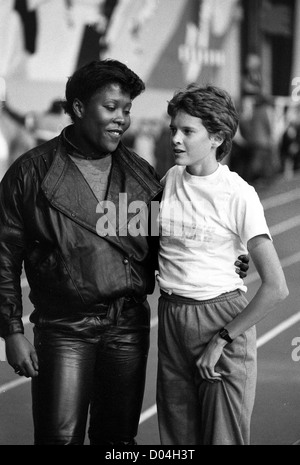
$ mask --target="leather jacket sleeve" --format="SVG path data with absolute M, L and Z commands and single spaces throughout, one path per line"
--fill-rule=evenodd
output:
M 24 252 L 24 232 L 22 214 L 22 200 L 23 196 L 22 189 L 22 181 L 20 173 L 16 165 L 15 165 L 8 170 L 0 185 L 0 336 L 3 337 L 19 332 L 24 333 L 23 323 L 21 319 L 22 315 L 22 299 L 20 277 L 21 277 Z

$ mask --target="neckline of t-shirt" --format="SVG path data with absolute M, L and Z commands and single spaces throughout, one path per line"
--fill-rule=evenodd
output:
M 219 162 L 218 167 L 212 174 L 205 176 L 201 176 L 191 175 L 191 174 L 187 172 L 186 168 L 185 167 L 184 172 L 183 174 L 186 181 L 190 183 L 199 183 L 199 181 L 209 182 L 213 181 L 218 177 L 221 170 L 221 165 Z

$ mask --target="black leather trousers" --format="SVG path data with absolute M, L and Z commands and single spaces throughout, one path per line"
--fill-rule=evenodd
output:
M 39 361 L 39 375 L 32 380 L 32 400 L 35 441 L 35 445 L 83 445 L 85 438 L 87 423 L 89 418 L 88 434 L 91 445 L 131 445 L 135 443 L 144 391 L 147 359 L 149 347 L 150 313 L 148 302 L 132 304 L 132 300 L 121 312 L 116 323 L 104 325 L 100 316 L 86 316 L 76 319 L 58 319 L 35 325 L 35 344 Z

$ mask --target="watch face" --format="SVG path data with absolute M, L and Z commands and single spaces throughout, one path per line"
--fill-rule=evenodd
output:
M 231 337 L 229 335 L 228 331 L 226 329 L 222 329 L 221 331 L 220 329 L 219 335 L 228 342 L 231 343 L 232 341 Z

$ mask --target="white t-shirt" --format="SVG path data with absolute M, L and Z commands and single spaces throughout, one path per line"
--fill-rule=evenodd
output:
M 247 253 L 247 242 L 255 236 L 266 234 L 272 239 L 265 218 L 263 208 L 255 189 L 242 179 L 237 173 L 231 172 L 227 166 L 219 164 L 218 169 L 212 174 L 208 176 L 191 176 L 183 166 L 175 166 L 170 169 L 162 180 L 164 191 L 160 209 L 160 230 L 159 273 L 157 277 L 160 288 L 167 292 L 199 300 L 211 299 L 223 293 L 239 289 L 246 292 L 247 288 L 242 280 L 236 272 L 234 263 L 239 255 Z

